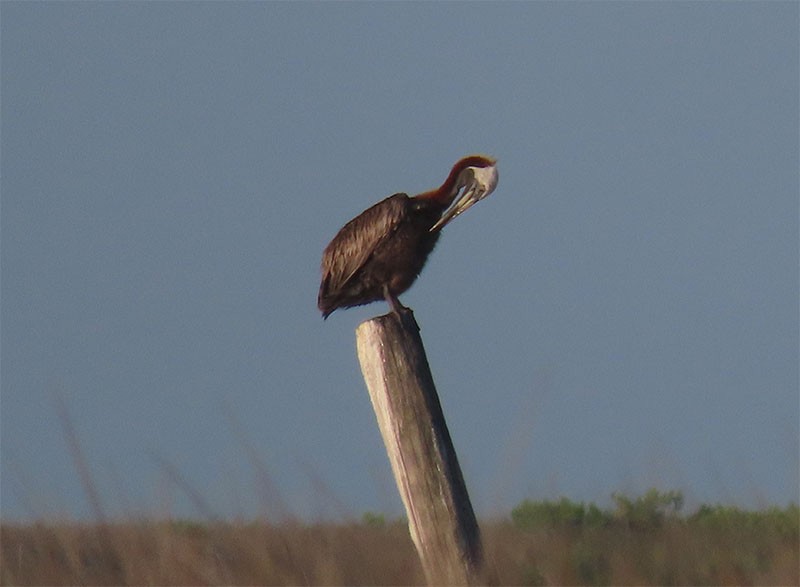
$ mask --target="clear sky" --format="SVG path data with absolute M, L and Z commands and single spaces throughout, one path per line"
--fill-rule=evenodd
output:
M 92 515 L 68 441 L 70 429 L 78 439 L 106 514 L 359 516 L 364 511 L 403 512 L 355 356 L 354 327 L 388 309 L 384 303 L 335 313 L 324 323 L 316 308 L 321 250 L 344 223 L 371 204 L 397 191 L 416 193 L 437 186 L 460 156 L 479 151 L 499 158 L 500 183 L 495 193 L 450 224 L 417 284 L 400 299 L 416 313 L 452 436 L 479 516 L 506 511 L 524 498 L 567 497 L 606 504 L 611 493 L 680 488 L 690 503 L 722 502 L 754 507 L 798 501 L 798 98 L 800 6 L 797 2 L 305 3 L 2 2 L 2 20 L 2 363 L 0 504 L 3 518 Z M 59 416 L 58 397 L 66 404 L 70 417 Z

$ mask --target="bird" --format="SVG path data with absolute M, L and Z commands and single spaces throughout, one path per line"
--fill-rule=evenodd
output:
M 375 204 L 345 224 L 323 251 L 321 265 L 321 283 L 318 296 L 318 307 L 324 319 L 337 309 L 358 306 L 385 299 L 394 314 L 399 318 L 409 310 L 399 302 L 398 296 L 408 290 L 418 277 L 439 238 L 442 228 L 469 208 L 492 193 L 498 182 L 497 159 L 484 155 L 469 155 L 458 160 L 453 166 L 444 182 L 437 188 L 412 196 L 402 193 L 396 193 Z

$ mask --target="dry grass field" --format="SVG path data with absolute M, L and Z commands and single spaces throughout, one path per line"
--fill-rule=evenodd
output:
M 108 524 L 48 523 L 0 526 L 2 553 L 0 583 L 7 585 L 420 585 L 425 581 L 404 522 L 385 522 L 380 515 L 366 515 L 362 521 L 336 524 L 290 522 L 274 525 L 264 522 L 245 523 L 142 520 Z M 635 499 L 619 498 L 616 511 L 603 511 L 564 500 L 557 502 L 522 502 L 508 519 L 481 523 L 487 558 L 503 585 L 800 585 L 800 564 L 798 530 L 800 511 L 795 505 L 755 512 L 720 506 L 705 506 L 685 517 L 666 507 L 668 499 L 648 502 L 645 496 Z M 674 494 L 646 494 L 656 498 Z

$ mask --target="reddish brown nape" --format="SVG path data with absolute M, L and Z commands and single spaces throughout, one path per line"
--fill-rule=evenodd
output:
M 446 179 L 440 187 L 417 195 L 416 198 L 421 198 L 433 200 L 441 200 L 443 204 L 449 205 L 452 201 L 456 194 L 454 187 L 460 173 L 467 167 L 487 167 L 495 164 L 497 159 L 487 156 L 474 154 L 464 157 L 455 163 Z

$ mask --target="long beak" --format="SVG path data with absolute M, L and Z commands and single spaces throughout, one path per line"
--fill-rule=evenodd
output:
M 484 185 L 474 181 L 464 189 L 461 196 L 428 231 L 433 232 L 437 231 L 450 221 L 490 194 L 492 190 L 487 190 Z

